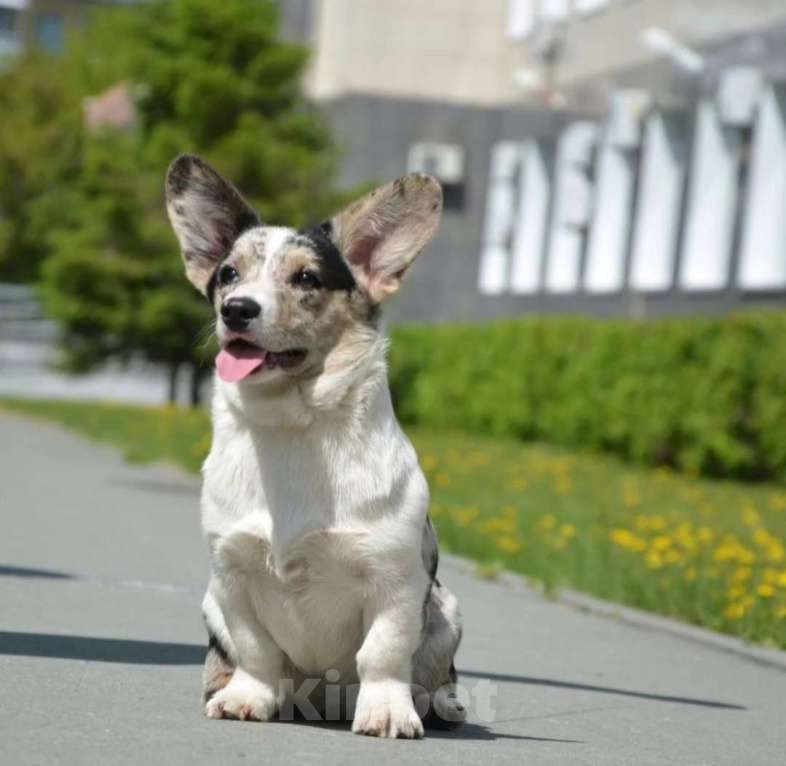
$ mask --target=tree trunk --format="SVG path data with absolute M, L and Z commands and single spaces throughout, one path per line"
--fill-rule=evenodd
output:
M 171 406 L 177 403 L 177 386 L 179 374 L 180 363 L 171 363 L 168 372 L 168 402 Z
M 201 403 L 201 386 L 207 374 L 207 370 L 203 367 L 199 365 L 193 365 L 191 370 L 190 387 L 190 407 L 198 407 Z

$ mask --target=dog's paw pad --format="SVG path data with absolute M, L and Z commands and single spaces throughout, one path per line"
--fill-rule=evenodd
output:
M 352 727 L 353 733 L 386 738 L 401 738 L 414 739 L 423 737 L 423 727 L 422 722 L 414 707 L 409 691 L 398 684 L 376 684 L 365 688 L 361 687 Z
M 207 703 L 205 707 L 205 714 L 208 719 L 226 719 L 260 721 L 268 721 L 274 716 L 278 708 L 276 697 L 272 690 L 267 686 L 249 677 L 235 681 L 234 676 L 232 681 L 223 689 L 216 693 Z

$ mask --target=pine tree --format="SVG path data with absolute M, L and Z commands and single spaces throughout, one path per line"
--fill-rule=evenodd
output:
M 296 226 L 319 221 L 338 201 L 330 191 L 337 156 L 326 130 L 300 93 L 300 78 L 308 55 L 303 48 L 278 40 L 276 4 L 266 0 L 153 0 L 128 7 L 99 9 L 81 38 L 73 40 L 64 60 L 51 62 L 66 73 L 64 89 L 82 98 L 124 83 L 136 102 L 136 120 L 125 128 L 79 129 L 75 168 L 41 206 L 55 196 L 58 210 L 46 235 L 48 253 L 43 270 L 43 293 L 48 311 L 62 325 L 64 361 L 71 370 L 87 370 L 110 358 L 128 359 L 140 356 L 169 366 L 173 382 L 178 369 L 187 366 L 193 370 L 192 397 L 196 401 L 200 377 L 208 370 L 200 340 L 213 315 L 185 280 L 175 243 L 165 218 L 162 184 L 167 164 L 182 151 L 198 153 L 235 181 L 267 221 Z

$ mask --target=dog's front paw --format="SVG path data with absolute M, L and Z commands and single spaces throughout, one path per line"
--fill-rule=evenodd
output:
M 423 736 L 423 726 L 421 720 L 414 707 L 409 685 L 397 681 L 361 683 L 352 728 L 353 733 L 390 738 L 419 738 Z
M 205 714 L 208 718 L 217 719 L 221 718 L 243 720 L 268 721 L 275 715 L 278 709 L 278 700 L 274 689 L 270 686 L 259 681 L 241 670 L 237 669 L 226 687 L 217 692 L 207 703 L 205 709 Z

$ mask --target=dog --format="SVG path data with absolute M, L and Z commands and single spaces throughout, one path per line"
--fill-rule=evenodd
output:
M 387 341 L 379 306 L 397 291 L 410 266 L 435 233 L 441 216 L 442 194 L 438 182 L 427 174 L 409 174 L 372 192 L 321 225 L 302 231 L 264 224 L 236 188 L 198 157 L 183 154 L 170 165 L 166 181 L 167 212 L 181 249 L 187 277 L 214 307 L 219 346 L 212 408 L 213 442 L 203 468 L 202 524 L 209 551 L 211 574 L 203 609 L 209 640 L 202 685 L 206 717 L 266 721 L 281 714 L 294 689 L 310 680 L 310 700 L 324 712 L 327 683 L 358 692 L 348 705 L 354 733 L 382 737 L 420 738 L 429 719 L 460 725 L 466 709 L 456 692 L 454 657 L 462 634 L 457 599 L 437 578 L 438 542 L 428 514 L 429 490 L 414 449 L 395 418 L 387 378 Z

